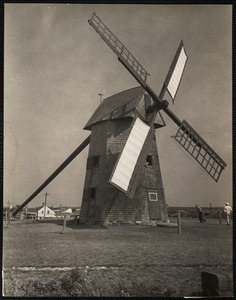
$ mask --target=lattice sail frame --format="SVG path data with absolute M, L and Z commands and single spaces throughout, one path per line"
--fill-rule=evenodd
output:
M 176 134 L 173 138 L 194 158 L 211 177 L 217 182 L 223 169 L 226 167 L 226 164 L 215 152 L 197 133 L 184 119 Z
M 130 52 L 121 42 L 108 28 L 102 21 L 94 12 L 91 18 L 88 22 L 108 45 L 119 58 L 122 61 L 129 65 L 129 66 L 136 74 L 141 82 L 146 82 L 147 77 L 149 74 L 133 55 Z

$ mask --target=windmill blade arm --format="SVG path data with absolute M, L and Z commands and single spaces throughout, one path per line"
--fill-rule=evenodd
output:
M 148 73 L 144 68 L 130 52 L 121 42 L 109 29 L 95 13 L 94 12 L 90 20 L 88 20 L 89 23 L 100 36 L 118 57 L 119 60 L 130 70 L 134 73 L 139 82 L 144 84 L 149 74 Z
M 163 109 L 168 116 L 175 122 L 177 126 L 181 126 L 182 122 L 181 121 L 168 107 L 164 107 Z
M 42 191 L 58 174 L 75 158 L 89 143 L 90 141 L 90 137 L 89 135 L 73 152 L 48 178 L 30 197 L 20 206 L 13 212 L 13 216 L 14 216 L 20 211 Z
M 227 164 L 223 160 L 207 143 L 188 123 L 184 120 L 181 124 L 174 138 L 201 166 L 217 183 L 221 174 L 221 173 Z

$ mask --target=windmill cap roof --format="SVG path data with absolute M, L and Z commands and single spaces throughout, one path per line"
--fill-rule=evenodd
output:
M 135 117 L 135 112 L 140 101 L 143 96 L 145 91 L 143 87 L 139 86 L 134 88 L 133 88 L 120 92 L 105 99 L 103 101 L 98 107 L 84 127 L 85 130 L 91 130 L 93 124 L 103 121 L 108 120 L 120 118 Z M 159 116 L 159 121 L 155 121 L 155 127 L 161 127 L 165 126 L 164 120 Z M 142 112 L 145 114 L 145 111 Z

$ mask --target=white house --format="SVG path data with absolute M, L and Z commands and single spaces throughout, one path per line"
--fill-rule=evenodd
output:
M 69 208 L 68 209 L 62 212 L 62 214 L 72 214 L 72 210 L 73 209 Z
M 49 218 L 54 218 L 55 216 L 55 212 L 47 206 L 43 206 L 37 209 L 37 217 L 38 219 Z
M 55 216 L 59 218 L 59 217 L 62 218 L 65 216 L 63 215 L 71 215 L 72 213 L 72 208 L 62 207 L 62 206 L 59 208 L 53 208 L 54 213 L 55 211 Z

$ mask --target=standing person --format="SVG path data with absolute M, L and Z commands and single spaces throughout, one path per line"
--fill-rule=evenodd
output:
M 199 208 L 199 220 L 201 223 L 205 223 L 206 221 L 204 217 L 204 212 L 203 214 L 202 208 Z
M 226 213 L 227 225 L 230 225 L 230 216 L 232 212 L 232 208 L 231 207 L 229 204 L 230 203 L 226 203 L 225 207 L 224 208 L 224 212 Z

